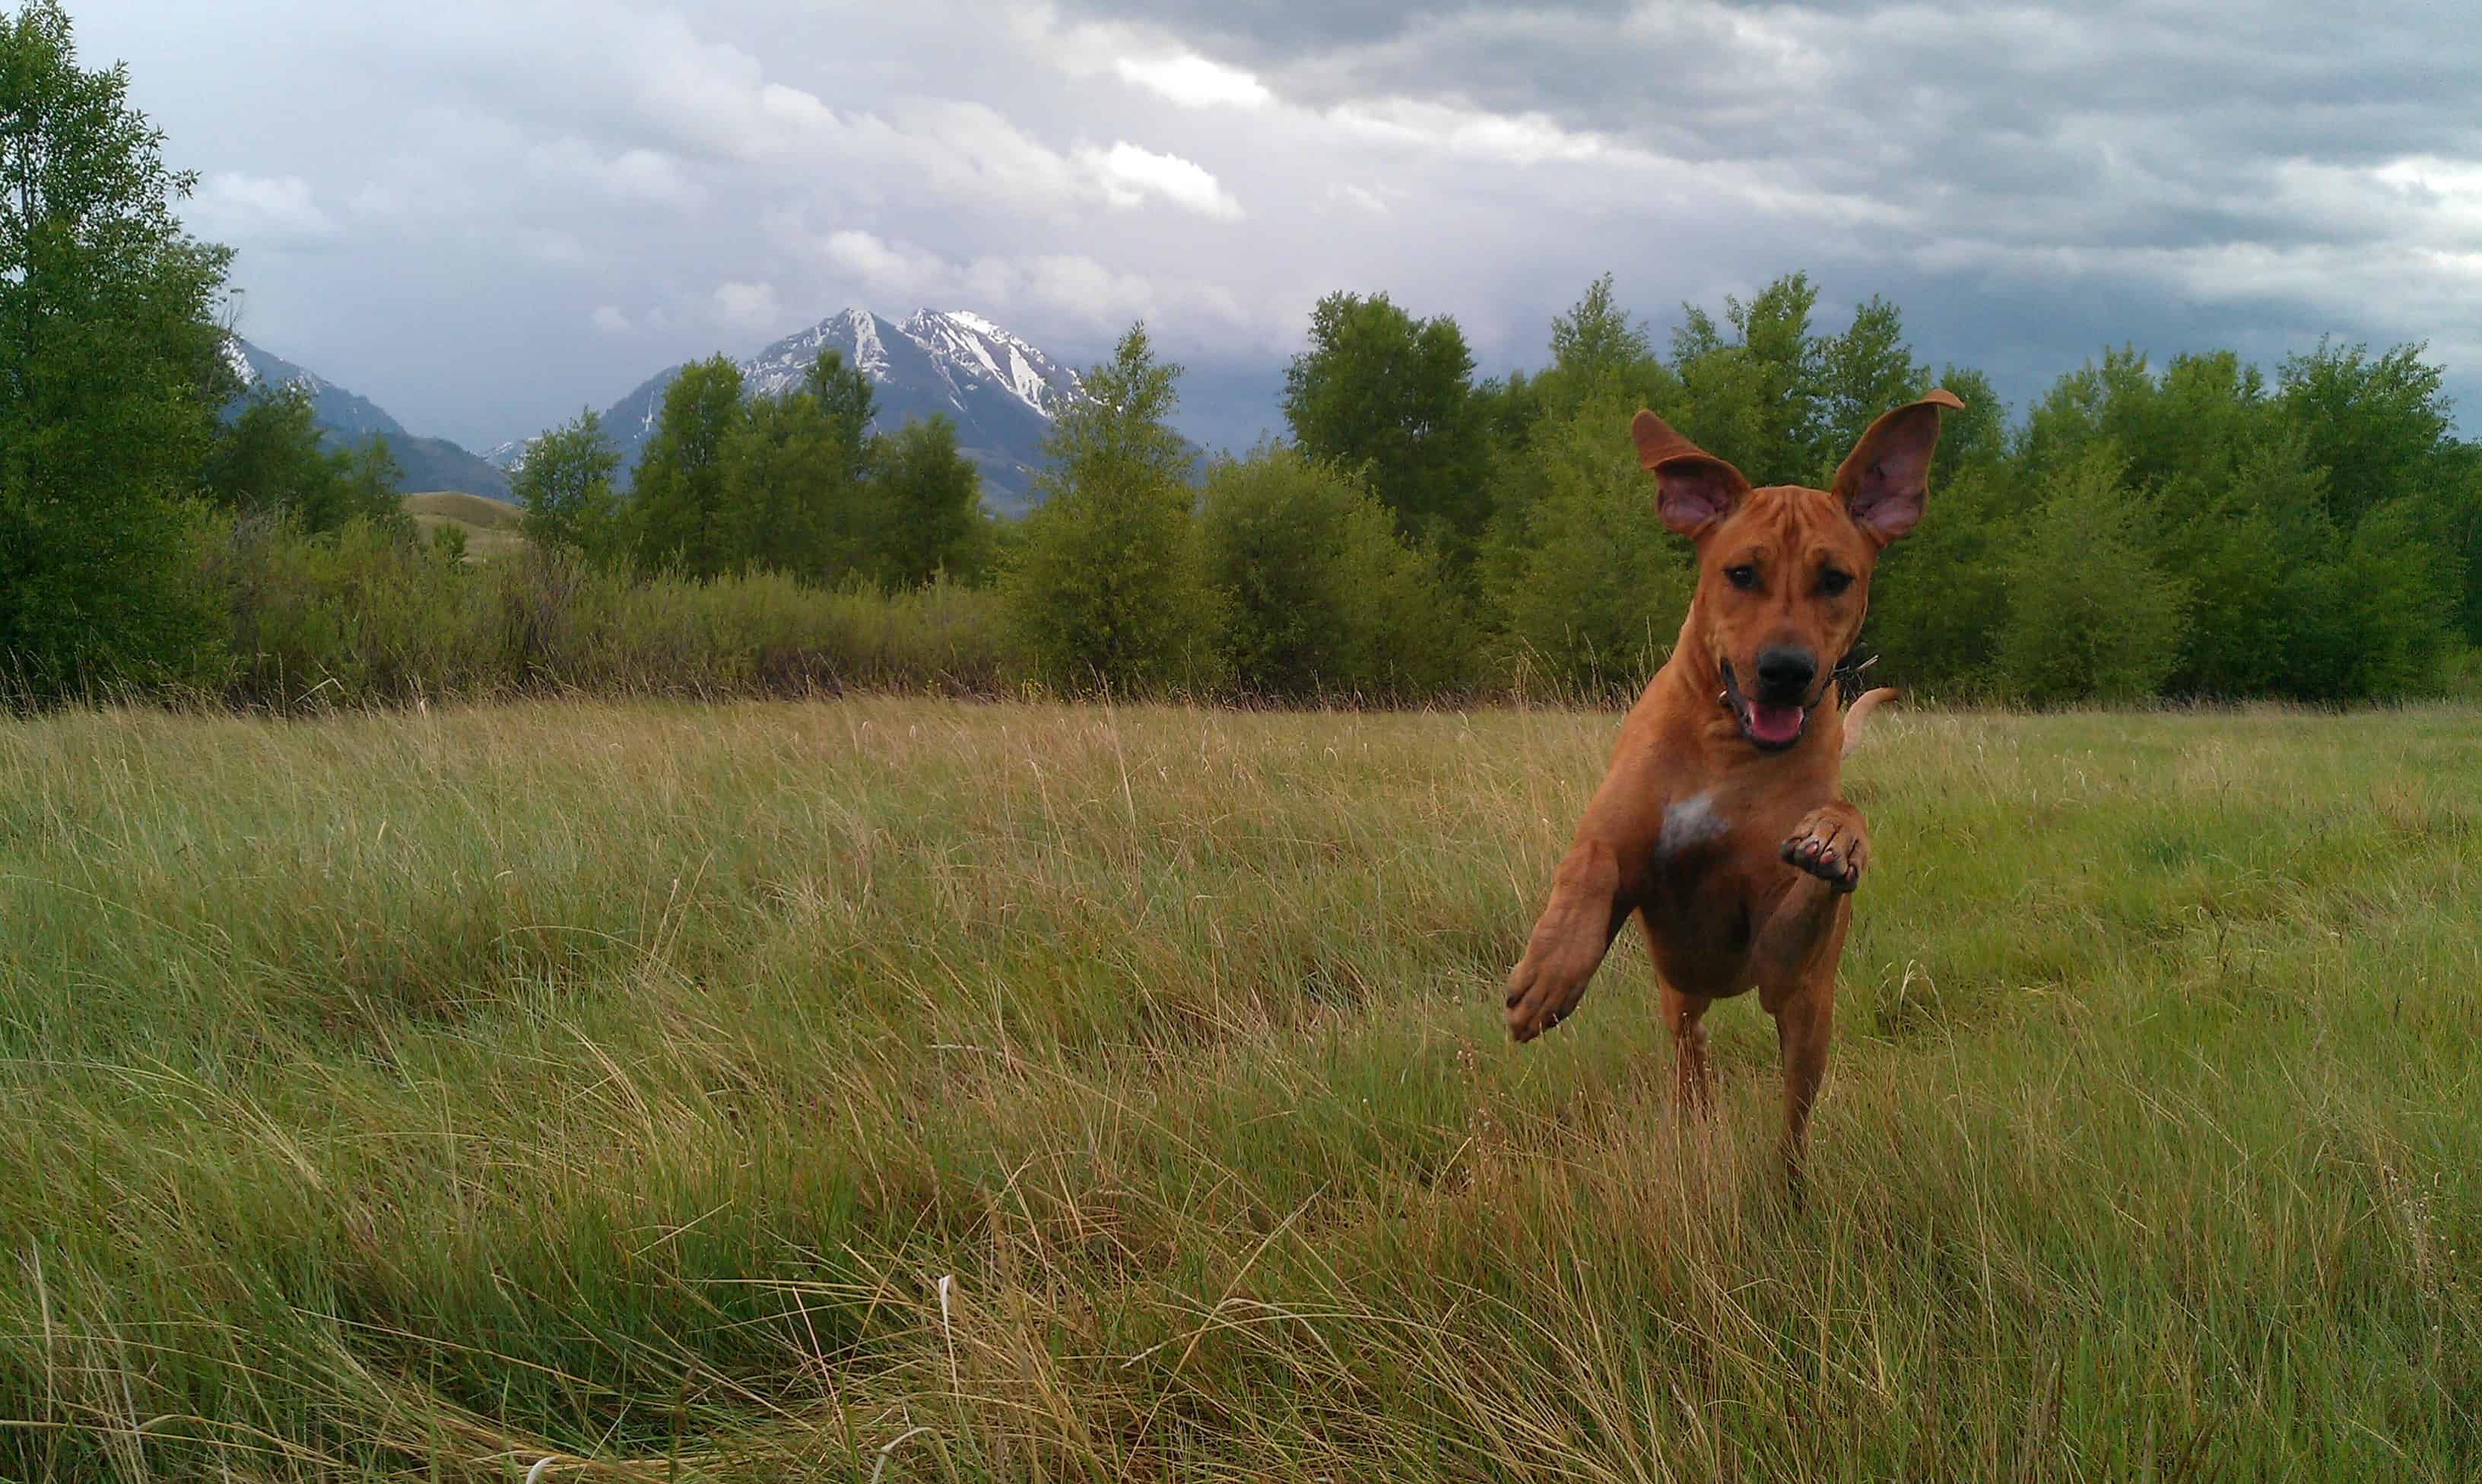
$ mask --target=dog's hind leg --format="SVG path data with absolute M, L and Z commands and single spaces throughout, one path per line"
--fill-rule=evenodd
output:
M 1714 1080 L 1707 1055 L 1707 1036 L 1701 1021 L 1713 1002 L 1709 997 L 1686 994 L 1675 988 L 1657 973 L 1661 1021 L 1673 1039 L 1676 1104 L 1684 1115 L 1711 1116 L 1713 1102 Z

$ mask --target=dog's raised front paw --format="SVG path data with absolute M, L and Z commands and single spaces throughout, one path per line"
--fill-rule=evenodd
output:
M 1826 881 L 1837 893 L 1855 891 L 1867 862 L 1868 843 L 1858 823 L 1844 809 L 1822 808 L 1808 815 L 1779 850 L 1783 862 Z
M 1586 976 L 1555 972 L 1541 952 L 1529 951 L 1508 977 L 1504 1018 L 1512 1039 L 1522 1044 L 1559 1026 L 1582 1001 Z

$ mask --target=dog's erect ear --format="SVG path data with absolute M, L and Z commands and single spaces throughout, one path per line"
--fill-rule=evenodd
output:
M 1888 412 L 1874 422 L 1837 469 L 1831 491 L 1846 508 L 1854 520 L 1875 542 L 1883 546 L 1911 531 L 1923 514 L 1929 467 L 1940 430 L 1940 409 L 1963 409 L 1963 402 L 1943 389 L 1933 389 L 1918 401 Z
M 1747 481 L 1733 466 L 1697 448 L 1650 411 L 1640 410 L 1631 423 L 1631 434 L 1643 467 L 1654 475 L 1658 485 L 1658 514 L 1670 531 L 1691 536 L 1729 515 L 1751 491 Z

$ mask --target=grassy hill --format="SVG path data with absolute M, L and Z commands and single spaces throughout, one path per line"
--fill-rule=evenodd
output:
M 464 531 L 468 560 L 483 561 L 521 550 L 526 543 L 520 530 L 522 511 L 507 502 L 458 491 L 433 491 L 404 495 L 403 508 L 426 530 L 436 526 L 451 526 Z
M 1804 1209 L 1780 1199 L 1775 1036 L 1748 998 L 1709 1015 L 1723 1092 L 1711 1124 L 1677 1117 L 1645 952 L 1631 932 L 1571 1022 L 1532 1048 L 1506 1044 L 1498 996 L 1618 723 L 1609 714 L 1307 715 L 875 699 L 764 705 L 531 703 L 290 720 L 83 711 L 0 724 L 0 1478 L 512 1479 L 555 1451 L 547 1480 L 851 1480 L 2472 1479 L 2482 1476 L 2482 1095 L 2480 715 L 2466 707 L 2383 713 L 1886 716 L 1846 771 L 1872 827 Z

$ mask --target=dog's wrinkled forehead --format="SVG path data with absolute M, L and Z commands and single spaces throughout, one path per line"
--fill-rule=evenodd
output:
M 1713 533 L 1708 547 L 1729 563 L 1755 550 L 1768 551 L 1787 560 L 1800 560 L 1831 553 L 1862 570 L 1874 561 L 1878 549 L 1857 526 L 1843 506 L 1826 491 L 1790 485 L 1756 488 Z

